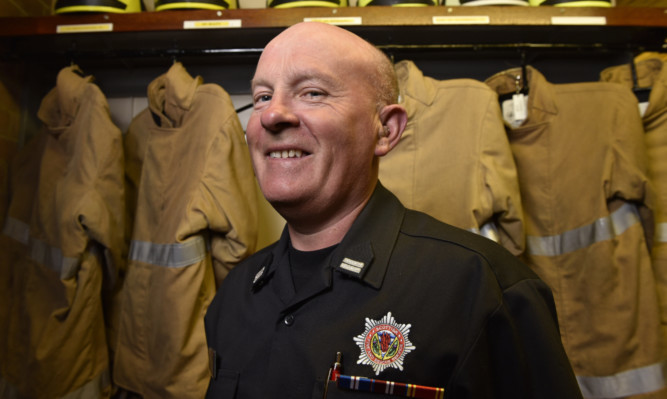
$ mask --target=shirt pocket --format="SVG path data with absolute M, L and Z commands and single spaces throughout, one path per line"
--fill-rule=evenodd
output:
M 235 371 L 223 369 L 218 369 L 215 377 L 211 379 L 207 393 L 206 398 L 225 399 L 232 399 L 236 397 L 236 393 L 239 377 L 239 373 Z

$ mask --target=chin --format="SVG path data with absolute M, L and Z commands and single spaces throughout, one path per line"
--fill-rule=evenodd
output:
M 283 208 L 288 208 L 297 207 L 303 204 L 305 201 L 299 197 L 295 196 L 292 194 L 281 193 L 271 192 L 265 192 L 264 196 L 269 203 L 276 209 Z

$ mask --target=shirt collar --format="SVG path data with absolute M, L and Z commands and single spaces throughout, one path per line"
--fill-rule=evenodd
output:
M 378 182 L 373 194 L 365 207 L 355 221 L 337 249 L 332 255 L 331 265 L 335 270 L 362 281 L 378 289 L 382 286 L 393 248 L 398 237 L 405 213 L 405 209 L 398 199 Z
M 363 282 L 377 289 L 381 288 L 391 256 L 391 252 L 398 237 L 405 212 L 405 209 L 398 199 L 378 182 L 376 187 L 370 199 L 330 258 L 330 267 L 336 271 Z M 257 290 L 267 282 L 273 276 L 282 256 L 286 252 L 289 239 L 289 234 L 286 226 L 280 238 L 271 251 L 265 254 L 254 274 L 253 290 Z

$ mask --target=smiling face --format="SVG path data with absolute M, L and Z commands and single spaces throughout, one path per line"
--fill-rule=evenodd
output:
M 254 107 L 247 126 L 247 138 L 253 163 L 260 186 L 266 198 L 288 221 L 306 220 L 314 225 L 325 223 L 351 211 L 366 201 L 374 188 L 377 177 L 377 151 L 378 134 L 383 131 L 378 104 L 377 91 L 373 86 L 371 77 L 376 73 L 368 52 L 375 49 L 363 40 L 342 29 L 322 24 L 300 24 L 285 31 L 268 45 L 260 58 L 252 84 Z

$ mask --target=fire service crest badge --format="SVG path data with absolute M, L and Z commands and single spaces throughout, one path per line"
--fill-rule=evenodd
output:
M 403 362 L 406 355 L 416 348 L 410 341 L 408 335 L 412 324 L 401 324 L 397 323 L 389 311 L 386 315 L 379 320 L 372 320 L 366 317 L 365 324 L 365 331 L 361 334 L 353 338 L 355 342 L 360 348 L 361 352 L 357 363 L 371 366 L 377 376 L 386 368 L 393 367 L 403 371 Z

